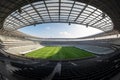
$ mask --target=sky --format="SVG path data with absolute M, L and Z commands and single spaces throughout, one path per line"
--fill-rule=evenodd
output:
M 68 23 L 47 23 L 45 24 L 39 24 L 35 26 L 31 25 L 33 26 L 29 26 L 19 29 L 19 31 L 23 32 L 30 35 L 39 37 L 44 38 L 77 38 L 84 37 L 96 34 L 103 32 L 103 31 L 90 27 L 87 27 L 83 25 L 75 24 L 68 25 Z

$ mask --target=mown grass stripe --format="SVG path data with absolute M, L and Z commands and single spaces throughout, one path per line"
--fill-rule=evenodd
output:
M 30 52 L 30 53 L 25 54 L 26 57 L 38 58 L 43 59 L 51 59 L 55 60 L 68 59 L 75 59 L 78 58 L 76 59 L 80 58 L 78 59 L 85 58 L 95 56 L 93 53 L 87 51 L 74 47 L 69 47 L 71 46 L 67 47 L 55 46 L 49 46 L 42 48 L 35 51 Z

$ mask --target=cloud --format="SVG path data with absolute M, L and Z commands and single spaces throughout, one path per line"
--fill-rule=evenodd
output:
M 35 25 L 39 27 L 30 26 L 32 27 L 24 27 L 26 28 L 19 30 L 27 34 L 29 34 L 35 36 L 41 37 L 52 38 L 50 37 L 54 38 L 52 37 L 57 38 L 74 38 L 83 37 L 91 35 L 98 33 L 102 32 L 101 31 L 94 28 L 88 27 L 87 29 L 86 26 L 82 25 L 70 24 L 72 25 L 64 24 L 59 24 L 55 23 L 57 24 L 53 24 L 49 23 L 51 24 L 47 24 Z
M 69 38 L 74 36 L 70 33 L 66 31 L 62 32 L 59 32 L 60 36 L 62 37 Z
M 50 27 L 46 27 L 47 31 L 48 30 L 52 29 Z

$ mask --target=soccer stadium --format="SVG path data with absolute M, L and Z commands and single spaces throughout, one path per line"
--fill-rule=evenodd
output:
M 0 80 L 120 80 L 120 0 L 1 0 L 0 3 Z M 85 30 L 82 30 L 82 25 L 87 29 L 92 28 L 98 30 L 96 34 L 84 36 L 81 32 Z M 89 31 L 84 33 L 84 34 L 88 33 L 89 34 L 94 32 L 94 30 Z M 65 30 L 64 32 L 60 32 L 60 29 Z M 45 30 L 49 37 L 46 37 Z M 62 24 L 67 24 L 67 28 Z M 74 31 L 70 34 L 68 32 L 70 31 Z M 39 31 L 38 24 L 41 29 Z M 54 27 L 51 27 L 52 23 Z M 49 27 L 45 27 L 47 24 Z M 27 31 L 25 33 L 25 27 Z M 62 36 L 64 33 L 65 37 Z M 77 31 L 80 29 L 81 31 Z M 32 34 L 28 34 L 28 32 Z M 53 37 L 53 33 L 55 37 Z M 56 31 L 56 33 L 53 32 Z M 30 32 L 35 32 L 33 33 Z

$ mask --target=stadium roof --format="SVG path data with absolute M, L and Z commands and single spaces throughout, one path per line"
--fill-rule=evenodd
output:
M 5 29 L 6 30 L 17 30 L 17 29 L 31 25 L 41 24 L 46 23 L 55 23 L 59 22 L 61 23 L 65 23 L 72 24 L 70 23 L 86 25 L 87 28 L 89 26 L 100 29 L 104 31 L 108 31 L 114 29 L 119 29 L 119 27 L 118 25 L 120 24 L 119 17 L 120 17 L 119 12 L 119 4 L 120 4 L 118 0 L 8 0 L 10 1 L 5 0 L 1 0 L 0 7 L 0 27 Z

